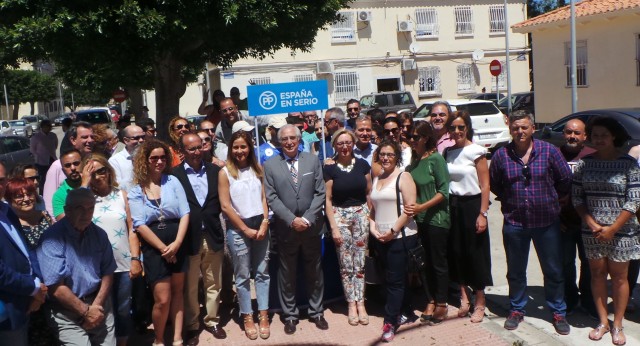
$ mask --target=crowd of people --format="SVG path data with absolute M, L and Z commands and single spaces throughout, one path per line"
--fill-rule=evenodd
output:
M 172 345 L 198 345 L 201 328 L 220 340 L 226 338 L 219 312 L 226 279 L 234 282 L 240 323 L 247 339 L 270 338 L 271 309 L 278 303 L 286 335 L 295 333 L 302 314 L 321 331 L 330 328 L 323 314 L 324 285 L 323 246 L 335 245 L 344 295 L 348 307 L 346 322 L 353 326 L 369 324 L 365 295 L 367 259 L 375 260 L 386 294 L 381 340 L 391 342 L 401 326 L 417 322 L 436 326 L 447 320 L 452 288 L 459 303 L 457 316 L 479 324 L 486 311 L 485 287 L 493 285 L 488 224 L 491 191 L 501 203 L 510 305 L 504 328 L 515 330 L 526 314 L 528 254 L 532 240 L 544 275 L 545 296 L 555 331 L 563 336 L 571 332 L 565 315 L 580 306 L 600 320 L 588 337 L 597 341 L 609 332 L 615 345 L 624 345 L 623 316 L 637 278 L 640 255 L 640 226 L 636 215 L 640 206 L 640 171 L 636 147 L 629 154 L 621 150 L 629 137 L 616 121 L 608 118 L 594 118 L 587 124 L 575 118 L 564 129 L 566 144 L 559 148 L 533 138 L 533 116 L 525 111 L 513 111 L 507 119 L 512 141 L 494 152 L 489 166 L 487 149 L 475 143 L 471 116 L 465 111 L 452 111 L 447 102 L 435 101 L 427 121 L 414 123 L 410 113 L 384 113 L 377 109 L 362 115 L 358 100 L 347 101 L 346 112 L 337 107 L 327 110 L 321 120 L 315 111 L 270 117 L 263 142 L 254 135 L 255 128 L 241 117 L 238 90 L 232 90 L 233 99 L 214 93 L 216 107 L 202 105 L 201 110 L 208 117 L 196 127 L 179 115 L 169 121 L 169 140 L 157 140 L 154 121 L 145 118 L 118 131 L 77 121 L 64 134 L 68 144 L 56 155 L 57 140 L 46 119 L 31 144 L 36 165 L 19 165 L 8 174 L 0 164 L 0 169 L 0 229 L 0 340 L 10 345 L 123 345 L 142 320 L 135 314 L 136 282 L 148 287 L 152 301 L 149 318 L 155 334 L 153 345 L 164 345 L 167 334 Z M 608 322 L 606 277 L 613 281 L 614 324 Z M 425 288 L 425 300 L 414 308 L 411 285 L 417 278 Z M 298 307 L 297 283 L 306 283 L 308 307 L 305 315 Z M 423 249 L 424 266 L 414 266 L 416 249 Z M 276 287 L 277 302 L 269 302 L 271 287 Z M 277 261 L 277 273 L 270 273 L 269 260 Z M 580 260 L 579 283 L 575 264 L 577 251 Z M 232 271 L 233 280 L 224 275 L 224 269 Z M 252 302 L 252 279 L 257 303 Z M 419 317 L 413 309 L 424 309 Z

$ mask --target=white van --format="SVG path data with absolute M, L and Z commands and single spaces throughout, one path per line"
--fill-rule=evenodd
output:
M 452 111 L 466 111 L 471 115 L 472 125 L 474 131 L 473 142 L 483 146 L 488 149 L 494 150 L 508 143 L 511 139 L 505 116 L 496 106 L 492 101 L 472 99 L 449 99 L 451 100 L 444 100 L 450 104 Z M 429 116 L 431 107 L 435 101 L 423 103 L 414 114 L 414 121 L 429 121 Z

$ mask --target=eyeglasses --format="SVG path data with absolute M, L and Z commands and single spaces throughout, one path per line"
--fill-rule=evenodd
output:
M 207 137 L 209 136 L 205 137 L 200 138 L 205 142 L 211 142 L 212 138 L 211 140 L 211 137 Z
M 66 168 L 71 168 L 72 166 L 76 166 L 76 167 L 80 166 L 81 162 L 82 161 L 76 161 L 72 162 L 69 162 L 62 165 Z
M 287 137 L 283 137 L 279 138 L 280 143 L 281 142 L 294 141 L 298 140 L 298 137 L 296 136 L 289 136 Z
M 125 138 L 131 139 L 129 140 L 134 140 L 138 141 L 143 140 L 145 139 L 146 135 L 138 135 L 140 136 L 126 137 Z M 154 131 L 155 133 L 155 130 Z
M 334 144 L 338 147 L 348 146 L 352 146 L 353 145 L 353 141 L 346 141 L 344 142 L 338 142 Z
M 154 134 L 155 136 L 156 130 L 157 129 L 150 128 L 152 129 L 147 129 L 146 132 L 152 134 Z
M 430 116 L 433 117 L 441 117 L 443 118 L 448 116 L 448 114 L 446 113 L 431 113 Z
M 201 151 L 203 147 L 204 146 L 201 145 L 197 146 L 189 148 L 184 148 L 187 150 L 185 151 L 192 152 Z
M 39 175 L 35 175 L 35 176 L 26 177 L 26 176 L 23 178 L 28 179 L 32 181 L 35 182 L 35 181 L 40 179 L 40 176 Z
M 407 134 L 407 139 L 412 140 L 413 140 L 417 141 L 421 139 L 421 136 L 416 134 Z
M 107 167 L 103 167 L 99 169 L 98 169 L 93 172 L 93 176 L 102 176 L 107 174 L 108 172 L 108 171 Z
M 180 130 L 184 128 L 189 129 L 190 125 L 188 124 L 177 124 L 179 125 L 175 125 L 174 128 L 176 130 Z
M 522 169 L 522 175 L 524 176 L 525 180 L 525 182 L 529 182 L 530 179 L 531 181 L 531 170 L 529 166 L 528 165 L 524 165 Z
M 206 131 L 210 133 L 215 131 L 215 128 L 202 128 L 199 130 L 203 131 Z
M 166 162 L 167 160 L 167 159 L 166 155 L 162 155 L 160 156 L 150 156 L 149 159 L 150 162 L 155 163 L 159 161 L 163 161 Z
M 331 123 L 331 122 L 335 120 L 337 121 L 337 119 L 333 118 L 329 119 L 324 121 L 325 125 L 327 125 Z
M 235 107 L 229 107 L 227 108 L 222 109 L 219 111 L 223 114 L 232 113 L 235 109 Z
M 459 131 L 463 131 L 467 128 L 466 127 L 465 125 L 450 125 L 449 127 L 448 125 L 448 130 L 453 132 L 454 131 L 457 129 Z
M 25 200 L 28 200 L 34 198 L 34 196 L 30 194 L 17 194 L 19 195 L 16 195 L 12 198 L 16 201 Z
M 401 128 L 409 130 L 407 129 L 411 129 L 412 125 L 402 125 Z
M 399 128 L 395 127 L 397 128 L 389 129 L 384 129 L 383 132 L 388 135 L 391 134 L 396 134 L 399 130 Z
M 394 153 L 379 153 L 378 157 L 379 156 L 381 158 L 386 157 L 391 158 L 395 158 L 396 156 L 396 154 Z

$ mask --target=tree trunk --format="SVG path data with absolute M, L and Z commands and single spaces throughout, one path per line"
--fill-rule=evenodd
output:
M 178 60 L 173 57 L 171 53 L 166 53 L 164 56 L 158 57 L 154 63 L 154 84 L 156 100 L 156 128 L 160 139 L 169 139 L 168 132 L 168 125 L 171 118 L 179 115 L 179 106 L 180 98 L 184 95 L 186 88 L 186 83 L 181 72 L 183 66 Z
M 29 104 L 30 102 L 31 111 L 30 109 L 30 114 L 32 115 L 36 114 L 34 113 L 35 107 L 35 101 L 30 101 Z
M 140 88 L 130 87 L 126 87 L 127 93 L 128 91 L 129 98 L 131 102 L 129 107 L 130 107 L 132 113 L 135 114 L 136 120 L 141 119 L 142 117 L 142 110 L 143 102 L 142 91 Z
M 20 104 L 19 102 L 15 102 L 13 105 L 12 119 L 15 120 L 17 120 L 19 115 L 19 108 Z

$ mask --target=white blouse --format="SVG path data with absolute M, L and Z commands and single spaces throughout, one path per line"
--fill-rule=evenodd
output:
M 470 196 L 477 195 L 481 193 L 475 162 L 479 157 L 487 154 L 487 149 L 477 144 L 473 143 L 464 147 L 455 149 L 451 147 L 447 148 L 444 155 L 447 162 L 450 178 L 449 190 L 451 195 L 464 196 Z

